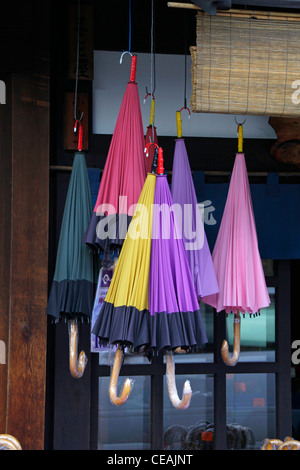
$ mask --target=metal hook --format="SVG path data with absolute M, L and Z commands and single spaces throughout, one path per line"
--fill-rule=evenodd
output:
M 144 100 L 144 104 L 145 104 L 148 97 L 149 96 L 153 95 L 152 96 L 153 101 L 155 99 L 154 92 L 153 90 L 152 94 L 150 91 L 149 93 L 146 85 L 145 90 L 146 88 L 146 94 Z
M 238 125 L 242 125 L 243 126 L 246 121 L 247 118 L 245 117 L 243 122 L 238 122 L 236 118 L 236 115 L 235 117 L 235 123 Z
M 228 343 L 225 339 L 223 342 L 221 350 L 222 358 L 225 364 L 229 366 L 235 366 L 237 363 L 239 359 L 240 351 L 240 321 L 241 323 L 240 315 L 238 312 L 234 317 L 234 340 L 233 353 L 231 357 L 229 357 L 229 348 Z
M 189 115 L 188 114 L 188 119 L 190 119 L 191 115 L 190 109 L 188 107 L 184 106 L 179 110 L 180 114 L 182 110 L 185 109 L 188 111 Z
M 159 147 L 158 144 L 157 144 L 154 142 L 150 142 L 145 145 L 144 153 L 146 153 L 146 157 L 150 156 L 149 155 L 149 149 L 152 145 L 153 146 L 157 148 Z
M 125 403 L 127 400 L 131 390 L 132 382 L 128 377 L 124 382 L 123 388 L 120 397 L 118 397 L 117 392 L 117 384 L 122 363 L 123 356 L 123 352 L 120 347 L 116 350 L 115 357 L 111 377 L 109 389 L 109 393 L 111 401 L 114 405 L 119 406 Z
M 123 56 L 126 54 L 128 54 L 132 57 L 133 54 L 129 51 L 124 51 L 121 55 L 120 60 L 120 64 L 122 64 Z
M 74 120 L 77 121 L 81 122 L 84 114 L 84 112 L 82 112 L 80 113 L 80 117 L 78 117 L 78 113 L 81 112 L 77 110 L 75 111 Z M 74 132 L 76 132 L 75 129 Z
M 190 382 L 186 381 L 183 388 L 183 395 L 181 401 L 177 392 L 175 377 L 175 367 L 174 356 L 170 353 L 166 353 L 166 374 L 168 390 L 170 399 L 174 407 L 178 409 L 185 409 L 189 407 L 191 399 L 192 392 Z

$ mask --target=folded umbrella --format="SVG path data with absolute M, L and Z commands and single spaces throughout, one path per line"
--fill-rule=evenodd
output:
M 198 203 L 191 171 L 187 152 L 185 142 L 183 138 L 176 138 L 175 145 L 172 173 L 172 183 L 171 190 L 174 203 L 180 205 L 179 221 L 181 224 L 181 230 L 193 281 L 194 282 L 195 290 L 199 300 L 204 296 L 214 294 L 219 291 L 215 270 L 205 232 L 200 209 Z M 178 136 L 180 134 L 178 129 Z
M 132 55 L 131 64 L 130 80 L 127 85 L 121 105 L 110 145 L 100 185 L 97 199 L 89 225 L 84 236 L 84 243 L 97 250 L 101 249 L 108 250 L 111 244 L 122 245 L 125 238 L 129 223 L 134 211 L 134 206 L 138 201 L 146 176 L 144 152 L 144 135 L 138 88 L 135 80 L 137 55 Z
M 235 365 L 238 361 L 240 349 L 240 313 L 247 313 L 256 315 L 261 309 L 269 306 L 270 300 L 267 289 L 261 260 L 259 252 L 255 221 L 244 153 L 242 153 L 242 126 L 239 125 L 238 153 L 236 155 L 226 202 L 216 242 L 212 255 L 219 287 L 219 293 L 204 297 L 202 301 L 215 307 L 218 313 L 225 309 L 225 313 L 234 313 L 234 333 L 235 341 L 233 358 L 228 358 L 228 343 L 224 342 L 222 348 L 222 355 L 225 362 L 229 365 Z
M 92 313 L 95 283 L 94 259 L 87 246 L 82 243 L 82 239 L 89 221 L 92 211 L 90 188 L 84 153 L 75 152 L 74 160 L 63 215 L 56 260 L 55 270 L 47 306 L 47 313 L 56 321 L 66 319 L 69 323 L 70 357 L 70 372 L 75 377 L 81 377 L 86 364 L 86 357 L 83 351 L 79 357 L 79 364 L 77 364 L 78 320 L 89 321 Z

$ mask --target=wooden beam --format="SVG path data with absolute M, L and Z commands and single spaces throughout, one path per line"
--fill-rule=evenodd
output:
M 285 21 L 287 20 L 292 21 L 300 21 L 300 14 L 287 12 L 270 12 L 255 10 L 233 9 L 227 10 L 217 10 L 217 16 L 227 16 L 244 18 L 249 17 L 260 19 L 280 20 Z M 199 11 L 203 11 L 200 7 L 195 4 L 175 2 L 167 2 L 168 7 L 174 8 L 187 9 Z

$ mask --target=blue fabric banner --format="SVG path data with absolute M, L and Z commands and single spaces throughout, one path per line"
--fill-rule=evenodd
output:
M 300 184 L 279 184 L 279 173 L 268 173 L 266 184 L 250 184 L 250 187 L 257 232 L 260 254 L 262 259 L 300 259 Z M 226 201 L 229 185 L 229 183 L 205 183 L 204 172 L 200 171 L 194 171 L 193 176 L 198 202 L 204 206 L 204 228 L 211 251 L 212 251 L 216 240 Z

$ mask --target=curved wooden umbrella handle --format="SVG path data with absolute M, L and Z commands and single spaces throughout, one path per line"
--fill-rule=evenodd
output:
M 231 357 L 229 357 L 229 348 L 228 343 L 225 339 L 223 342 L 221 350 L 222 357 L 225 364 L 231 366 L 235 366 L 237 363 L 239 359 L 240 351 L 240 321 L 241 321 L 239 312 L 234 317 L 234 342 L 233 353 Z
M 279 446 L 283 444 L 283 441 L 279 439 L 265 439 L 261 448 L 261 450 L 276 450 L 280 447 Z
M 68 321 L 69 333 L 69 366 L 71 375 L 75 378 L 82 378 L 87 362 L 87 358 L 84 351 L 80 351 L 79 357 L 77 357 L 78 351 L 78 325 L 77 320 L 73 319 Z
M 299 450 L 300 448 L 300 442 L 292 439 L 288 440 L 286 440 L 281 444 L 279 445 L 278 450 Z
M 171 401 L 174 407 L 178 409 L 185 409 L 189 407 L 191 399 L 192 392 L 190 382 L 186 381 L 183 388 L 183 395 L 181 401 L 177 392 L 175 377 L 175 367 L 174 356 L 168 353 L 166 356 L 166 376 L 169 395 Z
M 109 389 L 109 393 L 111 401 L 114 405 L 119 406 L 126 402 L 130 393 L 132 385 L 132 382 L 128 377 L 124 382 L 123 388 L 120 397 L 118 397 L 117 392 L 117 384 L 122 363 L 123 359 L 123 352 L 119 346 L 116 352 L 115 356 L 111 377 Z
M 1 446 L 9 450 L 22 450 L 22 448 L 19 442 L 15 437 L 8 434 L 1 434 L 0 437 L 0 448 Z

